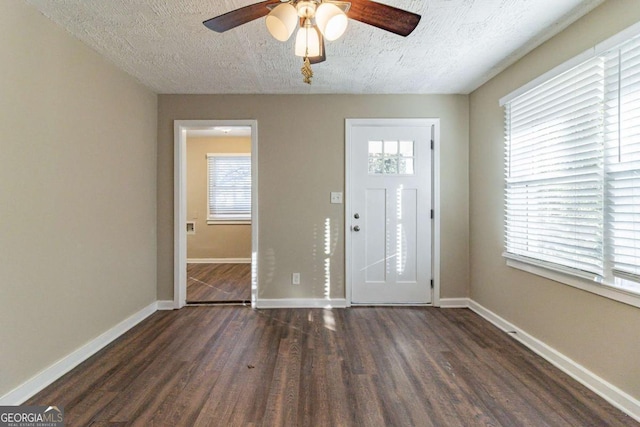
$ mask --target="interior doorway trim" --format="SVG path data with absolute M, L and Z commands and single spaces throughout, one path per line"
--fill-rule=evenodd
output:
M 258 137 L 257 120 L 175 120 L 174 125 L 174 308 L 178 309 L 186 306 L 186 293 L 187 279 L 186 275 L 187 259 L 187 234 L 186 227 L 187 205 L 186 200 L 187 168 L 187 131 L 209 129 L 215 127 L 227 127 L 242 126 L 251 128 L 252 197 L 251 228 L 252 243 L 251 266 L 251 306 L 255 309 L 258 292 L 258 266 L 257 262 L 258 246 Z
M 440 233 L 441 223 L 441 175 L 440 122 L 440 118 L 394 119 L 380 119 L 367 118 L 363 119 L 345 119 L 345 252 L 345 290 L 347 307 L 351 307 L 351 288 L 352 284 L 351 263 L 351 249 L 352 245 L 350 229 L 351 225 L 351 174 L 351 141 L 353 128 L 357 126 L 402 126 L 433 125 L 431 138 L 433 142 L 432 169 L 432 208 L 434 212 L 434 217 L 432 225 L 432 274 L 433 278 L 432 301 L 431 305 L 440 307 L 440 259 L 441 237 Z

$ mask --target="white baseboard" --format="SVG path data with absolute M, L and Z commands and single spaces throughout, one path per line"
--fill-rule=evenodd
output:
M 115 326 L 58 361 L 53 364 L 0 398 L 0 406 L 11 406 L 20 405 L 28 399 L 45 388 L 83 362 L 158 310 L 158 302 L 154 302 L 121 322 Z
M 251 264 L 251 258 L 190 258 L 186 260 L 188 265 L 190 263 L 197 264 Z
M 161 301 L 157 301 L 157 310 L 161 311 L 172 310 L 176 309 L 175 304 L 173 300 L 159 300 Z
M 441 298 L 439 308 L 469 308 L 469 304 L 470 302 L 469 298 Z
M 286 299 L 258 299 L 256 303 L 256 308 L 261 309 L 290 308 L 346 308 L 347 304 L 345 298 L 337 299 L 333 299 L 329 300 L 320 298 L 316 299 L 309 299 L 301 298 L 303 299 L 288 298 Z
M 579 382 L 634 419 L 640 422 L 640 401 L 597 375 L 551 347 L 527 333 L 501 317 L 474 301 L 470 299 L 469 308 L 504 331 L 530 349 Z

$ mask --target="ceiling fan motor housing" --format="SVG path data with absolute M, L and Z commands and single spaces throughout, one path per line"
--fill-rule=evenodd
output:
M 311 0 L 303 0 L 295 2 L 295 6 L 299 17 L 307 19 L 312 18 L 315 14 L 317 8 L 318 2 Z

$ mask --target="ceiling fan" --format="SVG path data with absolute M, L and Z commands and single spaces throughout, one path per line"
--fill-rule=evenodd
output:
M 257 19 L 266 16 L 266 25 L 271 35 L 279 41 L 287 41 L 299 25 L 295 45 L 295 54 L 303 58 L 303 66 L 301 70 L 304 82 L 310 84 L 313 76 L 311 64 L 322 62 L 326 60 L 324 40 L 332 41 L 338 39 L 346 29 L 349 18 L 356 20 L 405 37 L 409 35 L 417 26 L 421 18 L 420 15 L 391 6 L 369 0 L 352 0 L 348 1 L 326 0 L 267 0 L 231 11 L 202 22 L 206 27 L 216 32 L 221 33 Z

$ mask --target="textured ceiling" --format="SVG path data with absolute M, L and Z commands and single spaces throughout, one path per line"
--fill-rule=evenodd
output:
M 221 34 L 209 31 L 201 21 L 257 1 L 251 0 L 25 0 L 48 17 L 157 93 L 206 94 L 237 93 L 378 93 L 433 93 L 468 93 L 605 0 L 386 0 L 382 2 L 423 15 L 419 27 L 406 39 L 350 19 L 346 33 L 338 40 L 326 43 L 327 61 L 312 66 L 315 74 L 312 85 L 303 84 L 300 72 L 301 59 L 293 55 L 293 37 L 284 44 L 270 37 L 262 18 Z

